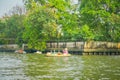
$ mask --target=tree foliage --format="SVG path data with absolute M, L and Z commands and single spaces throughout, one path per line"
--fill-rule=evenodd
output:
M 45 48 L 46 47 L 45 45 L 45 41 L 50 40 L 50 38 L 57 36 L 55 35 L 56 33 L 57 24 L 55 20 L 56 20 L 55 14 L 52 13 L 54 13 L 54 9 L 52 8 L 50 7 L 52 6 L 46 7 L 49 5 L 39 6 L 35 3 L 33 1 L 32 6 L 33 6 L 31 10 L 29 10 L 31 11 L 27 13 L 26 19 L 25 23 L 26 21 L 26 27 L 25 32 L 23 36 L 23 38 L 27 40 L 29 45 L 29 47 L 34 48 L 40 50 Z
M 3 17 L 0 21 L 0 38 L 15 38 L 20 44 L 20 39 L 22 39 L 23 38 L 30 48 L 33 48 L 39 50 L 44 50 L 46 47 L 46 43 L 47 41 L 56 40 L 73 40 L 88 41 L 92 40 L 99 41 L 112 41 L 116 42 L 120 40 L 120 14 L 120 1 L 118 0 L 77 0 L 80 1 L 76 4 L 70 0 L 24 0 L 27 12 L 20 12 L 23 11 L 20 7 L 14 7 L 10 14 L 13 14 L 8 16 Z
M 117 28 L 120 27 L 120 24 L 118 23 L 120 20 L 120 12 L 119 14 L 120 7 L 119 0 L 113 0 L 115 1 L 107 0 L 96 0 L 98 1 L 94 0 L 82 0 L 81 2 L 80 11 L 81 19 L 80 17 L 81 22 L 79 22 L 83 25 L 86 24 L 90 26 L 91 27 L 89 28 L 94 30 L 93 33 L 97 34 L 94 40 L 99 40 L 114 41 L 118 41 L 119 39 L 118 35 L 119 35 L 118 33 L 120 30 Z M 117 17 L 116 19 L 118 21 L 115 21 L 115 19 L 113 17 Z
M 22 8 L 18 6 L 15 7 L 14 6 L 12 10 L 10 10 L 10 13 L 4 16 L 2 16 L 4 17 L 0 19 L 0 29 L 1 27 L 0 31 L 1 29 L 0 33 L 1 32 L 0 36 L 0 40 L 5 39 L 4 41 L 7 41 L 3 43 L 5 43 L 9 41 L 9 40 L 13 40 L 15 42 L 13 43 L 23 44 L 21 43 L 22 39 L 21 41 L 22 37 L 24 28 L 24 23 L 23 25 L 24 19 L 24 14 L 23 13 L 25 12 L 22 12 Z
M 26 28 L 25 33 L 23 37 L 24 37 L 24 39 L 28 40 L 29 47 L 41 50 L 44 49 L 45 49 L 46 44 L 45 46 L 46 41 L 51 40 L 60 39 L 63 34 L 65 38 L 72 38 L 69 36 L 72 36 L 75 31 L 72 30 L 75 30 L 77 26 L 78 28 L 77 23 L 77 15 L 75 14 L 71 14 L 70 11 L 70 7 L 69 9 L 70 4 L 68 0 L 68 2 L 63 0 L 48 0 L 48 2 L 43 3 L 42 1 L 38 0 L 34 1 L 33 1 L 28 4 L 26 4 L 27 7 L 29 11 L 28 12 L 26 18 Z M 31 5 L 29 8 L 28 5 Z M 45 44 L 40 44 L 43 43 Z M 61 4 L 62 3 L 64 4 Z

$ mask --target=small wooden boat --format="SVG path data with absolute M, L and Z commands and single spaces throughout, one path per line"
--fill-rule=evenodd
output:
M 56 53 L 47 53 L 46 56 L 51 57 L 70 57 L 71 55 L 72 54 L 68 54 Z
M 42 52 L 41 51 L 37 51 L 34 53 L 38 54 L 42 54 Z
M 26 53 L 24 50 L 20 49 L 21 50 L 16 50 L 15 53 L 17 53 L 21 54 Z

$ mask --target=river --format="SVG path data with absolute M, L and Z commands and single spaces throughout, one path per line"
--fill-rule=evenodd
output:
M 35 54 L 24 54 L 6 53 L 0 53 L 0 80 L 120 80 L 120 56 L 94 56 L 96 55 L 91 56 L 73 55 L 70 57 L 46 57 L 45 55 Z

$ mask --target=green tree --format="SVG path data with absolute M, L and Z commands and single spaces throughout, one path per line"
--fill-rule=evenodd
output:
M 73 36 L 76 29 L 77 30 L 76 26 L 77 27 L 78 27 L 77 24 L 77 14 L 73 13 L 71 13 L 71 11 L 70 7 L 71 9 L 70 5 L 71 7 L 69 0 L 68 1 L 60 0 L 48 0 L 48 2 L 44 3 L 43 3 L 39 0 L 35 0 L 37 1 L 33 1 L 25 5 L 30 5 L 32 5 L 29 7 L 27 6 L 28 10 L 28 12 L 26 18 L 26 28 L 24 36 L 23 36 L 25 40 L 27 40 L 29 47 L 34 48 L 40 50 L 42 50 L 46 48 L 46 44 L 45 46 L 46 41 L 51 40 L 55 40 L 60 39 L 63 33 L 64 37 L 61 38 L 69 38 L 70 40 Z M 64 4 L 61 4 L 62 3 Z M 45 44 L 42 44 L 43 43 Z
M 95 36 L 93 33 L 92 29 L 91 31 L 88 25 L 83 25 L 79 34 L 80 34 L 80 36 L 84 39 L 82 40 L 88 41 L 93 40 Z
M 0 19 L 0 37 L 1 39 L 4 35 L 5 22 L 3 19 Z
M 26 19 L 25 23 L 26 21 L 26 27 L 25 32 L 23 36 L 24 39 L 28 41 L 28 45 L 30 48 L 39 49 L 37 50 L 42 50 L 46 48 L 46 41 L 53 37 L 53 39 L 56 35 L 57 26 L 58 26 L 55 20 L 56 20 L 55 9 L 50 7 L 52 6 L 51 5 L 47 5 L 41 6 L 37 5 L 34 1 L 32 4 L 32 8 L 27 14 Z
M 82 25 L 87 24 L 90 28 L 91 30 L 92 28 L 94 35 L 95 33 L 95 37 L 94 40 L 98 40 L 113 41 L 117 41 L 119 39 L 117 34 L 120 30 L 118 28 L 120 25 L 118 22 L 119 22 L 120 18 L 119 10 L 120 8 L 120 4 L 119 0 L 113 0 L 115 1 L 107 0 L 91 0 L 93 1 L 89 0 L 82 0 L 81 3 L 80 8 L 79 12 L 80 10 L 80 16 L 81 14 L 80 21 L 81 19 L 80 24 Z M 117 23 L 113 17 L 114 14 L 114 17 L 118 17 L 115 19 L 117 19 Z
M 2 32 L 1 33 L 2 36 L 0 37 L 6 40 L 8 43 L 9 39 L 10 41 L 14 41 L 14 43 L 17 42 L 15 43 L 22 44 L 21 41 L 24 28 L 24 24 L 23 23 L 24 19 L 24 15 L 25 13 L 23 9 L 24 8 L 21 8 L 20 6 L 16 6 L 12 8 L 9 12 L 9 13 L 2 17 L 4 18 L 1 19 L 2 23 L 0 23 L 1 24 L 0 27 Z
M 0 44 L 3 44 L 4 43 L 3 39 L 5 35 L 4 31 L 6 24 L 5 20 L 1 18 L 0 21 Z

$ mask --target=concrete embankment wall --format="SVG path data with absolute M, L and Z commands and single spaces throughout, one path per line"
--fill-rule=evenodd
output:
M 67 47 L 70 53 L 71 52 L 76 52 L 80 54 L 87 55 L 113 55 L 111 54 L 119 55 L 120 53 L 120 43 L 116 42 L 108 42 L 98 41 L 94 41 L 82 42 L 76 41 L 74 42 L 61 42 L 55 43 L 57 42 L 52 42 L 47 44 L 47 48 L 50 50 L 58 50 L 62 51 L 63 48 Z
M 0 52 L 14 52 L 14 51 L 19 49 L 19 46 L 16 44 L 8 44 L 4 45 L 0 45 Z
M 57 51 L 61 51 L 65 48 L 68 48 L 69 52 L 75 54 L 91 55 L 120 55 L 120 43 L 118 42 L 110 42 L 94 41 L 83 42 L 77 41 L 73 41 L 75 42 L 49 42 L 47 43 L 47 47 L 46 51 L 52 51 L 50 50 L 55 51 L 53 50 Z M 16 44 L 9 44 L 7 45 L 0 45 L 0 51 L 4 52 L 7 51 L 14 51 L 20 49 L 20 47 Z M 22 48 L 26 49 L 27 50 L 28 48 L 26 44 L 23 44 Z
M 0 45 L 0 52 L 15 52 L 17 50 L 23 49 L 24 50 L 28 53 L 32 53 L 37 51 L 34 49 L 29 49 L 27 45 L 28 44 L 22 44 L 21 48 L 19 45 L 15 44 L 6 44 L 4 45 Z
M 120 43 L 110 42 L 102 42 L 98 41 L 100 42 L 96 41 L 97 42 L 93 41 L 88 41 L 90 42 L 85 42 L 83 53 L 83 55 L 120 55 Z

